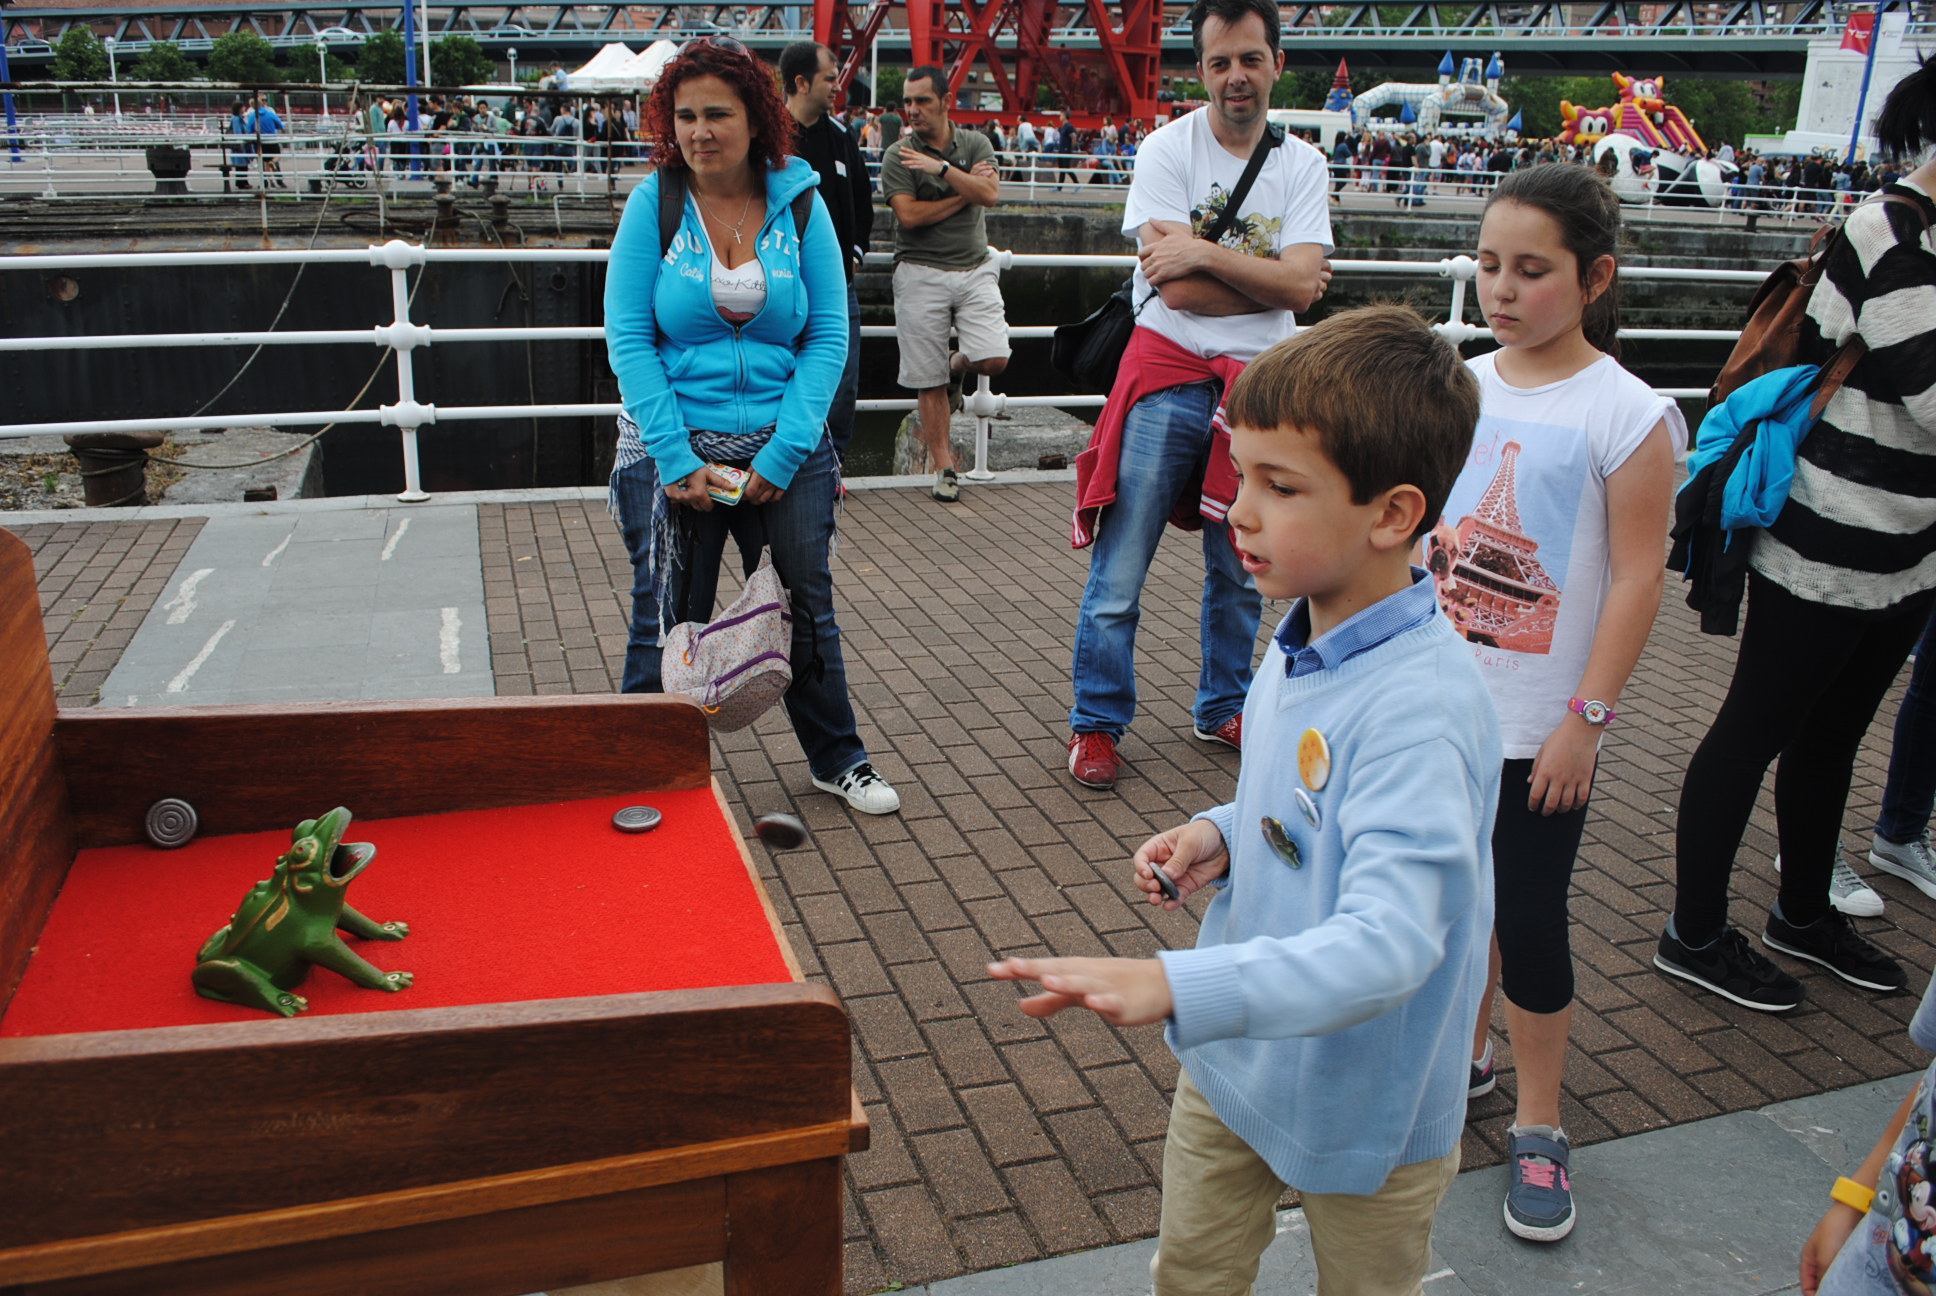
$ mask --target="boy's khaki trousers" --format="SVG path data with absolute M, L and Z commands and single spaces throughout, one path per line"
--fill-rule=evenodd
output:
M 1250 1296 L 1262 1253 L 1275 1237 L 1274 1204 L 1286 1187 L 1254 1150 L 1222 1123 L 1185 1071 L 1178 1076 L 1164 1159 L 1159 1250 L 1150 1265 L 1156 1296 Z M 1459 1167 L 1457 1146 L 1443 1158 L 1397 1167 L 1374 1195 L 1301 1193 L 1319 1278 L 1318 1296 L 1418 1296 L 1428 1267 L 1433 1218 Z

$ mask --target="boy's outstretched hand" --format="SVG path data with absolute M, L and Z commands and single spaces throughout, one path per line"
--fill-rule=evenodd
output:
M 1171 910 L 1179 908 L 1196 891 L 1223 875 L 1229 868 L 1228 850 L 1219 830 L 1209 820 L 1193 819 L 1178 827 L 1151 838 L 1140 847 L 1133 858 L 1138 886 L 1149 895 L 1150 902 Z M 1170 876 L 1179 894 L 1176 900 L 1167 899 L 1154 873 L 1159 867 Z
M 1022 1000 L 1019 1007 L 1028 1015 L 1046 1017 L 1069 1007 L 1086 1007 L 1116 1026 L 1134 1026 L 1165 1020 L 1172 1012 L 1173 1000 L 1163 965 L 1156 959 L 1083 958 L 1011 959 L 989 965 L 990 975 L 999 979 L 1040 981 L 1044 992 Z

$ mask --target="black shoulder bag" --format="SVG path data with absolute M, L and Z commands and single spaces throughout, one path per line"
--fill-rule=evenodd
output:
M 1141 303 L 1133 303 L 1133 275 L 1086 319 L 1054 329 L 1050 363 L 1067 378 L 1089 390 L 1111 391 L 1140 310 L 1155 293 L 1154 287 Z M 1242 204 L 1269 155 L 1285 138 L 1282 128 L 1270 124 L 1256 146 L 1237 185 L 1217 219 L 1201 236 L 1212 242 L 1219 240 L 1237 218 Z

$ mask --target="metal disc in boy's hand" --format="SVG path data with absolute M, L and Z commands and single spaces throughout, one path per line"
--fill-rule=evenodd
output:
M 148 810 L 144 822 L 145 834 L 154 846 L 165 849 L 180 847 L 192 839 L 198 830 L 198 816 L 191 804 L 179 798 L 164 798 L 155 802 Z
M 778 850 L 794 849 L 807 841 L 807 830 L 802 821 L 791 815 L 780 813 L 759 816 L 752 824 L 754 834 L 771 849 Z
M 1180 891 L 1166 869 L 1161 864 L 1152 864 L 1152 872 L 1154 877 L 1167 899 L 1171 901 L 1181 902 L 1182 898 Z
M 646 806 L 631 806 L 620 810 L 613 816 L 612 823 L 617 830 L 628 833 L 641 833 L 648 832 L 660 825 L 663 816 L 659 810 Z

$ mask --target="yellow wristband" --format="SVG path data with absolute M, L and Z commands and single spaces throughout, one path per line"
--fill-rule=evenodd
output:
M 1870 1211 L 1875 1194 L 1874 1190 L 1846 1177 L 1839 1177 L 1831 1188 L 1830 1196 L 1833 1200 L 1849 1206 L 1866 1215 Z

